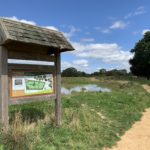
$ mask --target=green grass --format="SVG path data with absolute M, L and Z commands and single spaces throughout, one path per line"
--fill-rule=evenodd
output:
M 0 150 L 4 150 L 3 145 L 0 145 Z
M 68 87 L 72 87 L 76 85 L 87 84 L 97 84 L 109 88 L 113 91 L 109 93 L 93 92 L 88 92 L 74 93 L 69 96 L 62 96 L 62 103 L 63 113 L 62 128 L 56 128 L 54 124 L 54 102 L 40 102 L 22 105 L 14 106 L 10 106 L 10 119 L 12 126 L 15 119 L 15 113 L 19 111 L 22 115 L 23 124 L 24 121 L 28 126 L 34 125 L 34 129 L 31 131 L 31 137 L 28 131 L 25 135 L 25 131 L 21 134 L 30 146 L 27 148 L 34 150 L 100 150 L 105 147 L 110 147 L 114 145 L 120 138 L 135 122 L 141 118 L 142 114 L 146 108 L 150 107 L 150 94 L 148 93 L 142 88 L 141 83 L 146 83 L 146 81 L 142 81 L 142 79 L 134 81 L 135 80 L 129 81 L 126 79 L 127 82 L 122 82 L 112 79 L 99 78 L 96 80 L 89 78 L 76 78 L 62 78 L 63 86 Z M 9 133 L 9 137 L 5 142 L 5 149 L 12 149 L 8 146 L 16 143 L 12 139 L 16 136 L 12 136 L 11 137 Z M 21 149 L 24 150 L 26 147 L 21 146 Z M 27 140 L 31 138 L 35 140 Z M 24 146 L 24 141 L 19 140 L 23 143 Z M 4 144 L 3 139 L 1 144 Z M 18 134 L 20 135 L 21 129 Z M 17 150 L 17 144 L 15 149 Z

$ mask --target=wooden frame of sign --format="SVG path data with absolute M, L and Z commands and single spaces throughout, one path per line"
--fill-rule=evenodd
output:
M 32 55 L 22 55 L 22 53 L 27 53 L 26 51 L 20 52 L 18 51 L 17 53 L 12 51 L 8 51 L 8 49 L 6 47 L 2 46 L 0 46 L 0 60 L 3 60 L 1 61 L 0 62 L 0 117 L 5 128 L 6 130 L 8 127 L 8 121 L 9 117 L 8 116 L 8 106 L 10 105 L 17 104 L 21 104 L 29 102 L 37 101 L 41 101 L 45 100 L 40 98 L 42 97 L 40 95 L 38 96 L 31 96 L 19 98 L 13 98 L 13 100 L 11 99 L 10 94 L 9 82 L 13 71 L 21 71 L 25 72 L 30 70 L 39 72 L 39 71 L 45 73 L 45 72 L 50 73 L 52 73 L 54 77 L 54 89 L 55 93 L 50 95 L 49 96 L 49 97 L 53 97 L 55 100 L 55 107 L 56 125 L 60 127 L 61 121 L 61 88 L 60 90 L 61 85 L 60 56 L 60 52 L 58 51 L 51 56 L 49 56 L 49 62 L 54 62 L 54 65 L 43 65 L 15 64 L 8 64 L 8 59 L 18 59 L 25 60 L 48 61 L 48 56 L 44 57 L 44 54 L 39 60 L 37 56 L 36 58 Z M 34 97 L 34 100 L 30 100 L 33 99 L 33 97 Z
M 8 66 L 9 70 L 8 68 L 9 86 L 9 104 L 11 105 L 16 104 L 20 104 L 32 102 L 37 101 L 49 100 L 50 97 L 56 98 L 55 89 L 55 83 L 56 81 L 54 80 L 55 72 L 55 67 L 53 66 L 37 65 L 33 65 L 15 64 L 9 64 Z M 49 93 L 49 92 L 39 94 L 35 94 L 25 95 L 21 93 L 22 94 L 18 96 L 14 96 L 13 93 L 13 87 L 12 80 L 14 76 L 16 76 L 20 78 L 24 78 L 24 73 L 26 73 L 29 77 L 31 73 L 32 74 L 39 75 L 50 74 L 52 77 L 52 92 Z M 23 88 L 25 88 L 24 86 Z M 44 95 L 44 99 L 43 97 Z
M 14 104 L 22 103 L 32 101 L 30 100 L 26 100 L 30 97 L 25 97 L 24 96 L 25 100 L 20 100 L 16 98 L 12 102 L 10 95 L 10 88 L 9 82 L 11 77 L 14 70 L 24 71 L 25 72 L 31 70 L 35 70 L 37 71 L 53 73 L 54 75 L 54 89 L 55 93 L 50 96 L 55 98 L 55 112 L 56 126 L 61 126 L 61 53 L 63 52 L 75 50 L 72 46 L 64 36 L 61 32 L 48 29 L 36 26 L 31 25 L 16 21 L 11 20 L 4 18 L 0 18 L 0 123 L 6 131 L 8 128 L 9 122 L 8 109 L 9 105 Z M 17 60 L 23 60 L 42 61 L 53 62 L 54 65 L 50 66 L 45 66 L 40 64 L 40 62 L 35 65 L 31 65 L 15 64 L 8 64 L 8 59 L 16 59 L 13 61 L 17 62 Z M 38 98 L 37 94 L 34 98 Z

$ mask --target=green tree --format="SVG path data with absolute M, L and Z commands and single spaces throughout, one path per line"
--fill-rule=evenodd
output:
M 104 69 L 100 69 L 99 72 L 101 74 L 105 74 L 107 72 L 106 69 L 102 68 Z
M 133 74 L 139 76 L 147 77 L 148 80 L 150 77 L 150 32 L 146 32 L 144 36 L 140 41 L 136 43 L 135 47 L 131 50 L 132 54 L 133 52 L 134 54 L 133 58 L 129 61 L 131 65 L 130 69 Z
M 62 76 L 67 77 L 77 77 L 79 75 L 77 69 L 72 67 L 71 67 L 69 68 L 68 68 L 62 71 Z

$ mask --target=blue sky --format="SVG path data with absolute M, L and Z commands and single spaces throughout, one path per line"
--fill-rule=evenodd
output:
M 111 69 L 115 68 L 120 69 L 125 69 L 129 70 L 129 66 L 128 61 L 133 55 L 129 52 L 134 46 L 137 41 L 142 38 L 144 32 L 150 29 L 150 23 L 149 19 L 150 11 L 150 0 L 123 0 L 125 1 L 117 0 L 43 0 L 27 0 L 23 1 L 19 0 L 0 0 L 0 16 L 22 21 L 28 23 L 51 28 L 62 31 L 75 48 L 76 50 L 73 52 L 62 53 L 62 69 L 69 67 L 75 67 L 80 70 L 88 72 L 96 71 L 101 68 Z

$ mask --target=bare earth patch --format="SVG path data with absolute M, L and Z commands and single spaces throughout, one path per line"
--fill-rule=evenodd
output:
M 92 80 L 90 81 L 96 82 L 100 81 L 94 77 L 90 78 Z
M 94 112 L 102 119 L 106 119 L 106 117 L 100 112 L 98 112 L 94 109 L 89 109 Z
M 116 83 L 125 84 L 129 83 L 129 81 L 123 80 L 109 80 L 109 83 Z
M 108 148 L 104 148 L 104 150 L 150 150 L 150 108 L 146 110 L 147 111 L 143 113 L 143 117 L 142 117 L 141 121 L 136 122 L 131 129 L 126 132 L 121 138 L 121 139 L 117 144 L 117 145 L 110 149 Z M 145 84 L 143 87 L 146 91 L 150 93 L 150 86 L 149 86 Z
M 150 93 L 150 86 L 146 84 L 144 84 L 143 87 L 146 91 Z
M 117 80 L 119 81 L 114 81 L 122 84 L 126 84 L 130 82 L 129 81 L 123 80 Z
M 102 119 L 106 119 L 106 118 L 101 112 L 97 112 L 95 109 L 91 109 L 90 107 L 90 111 L 94 112 Z M 81 104 L 82 107 L 86 107 L 88 105 L 84 104 Z

